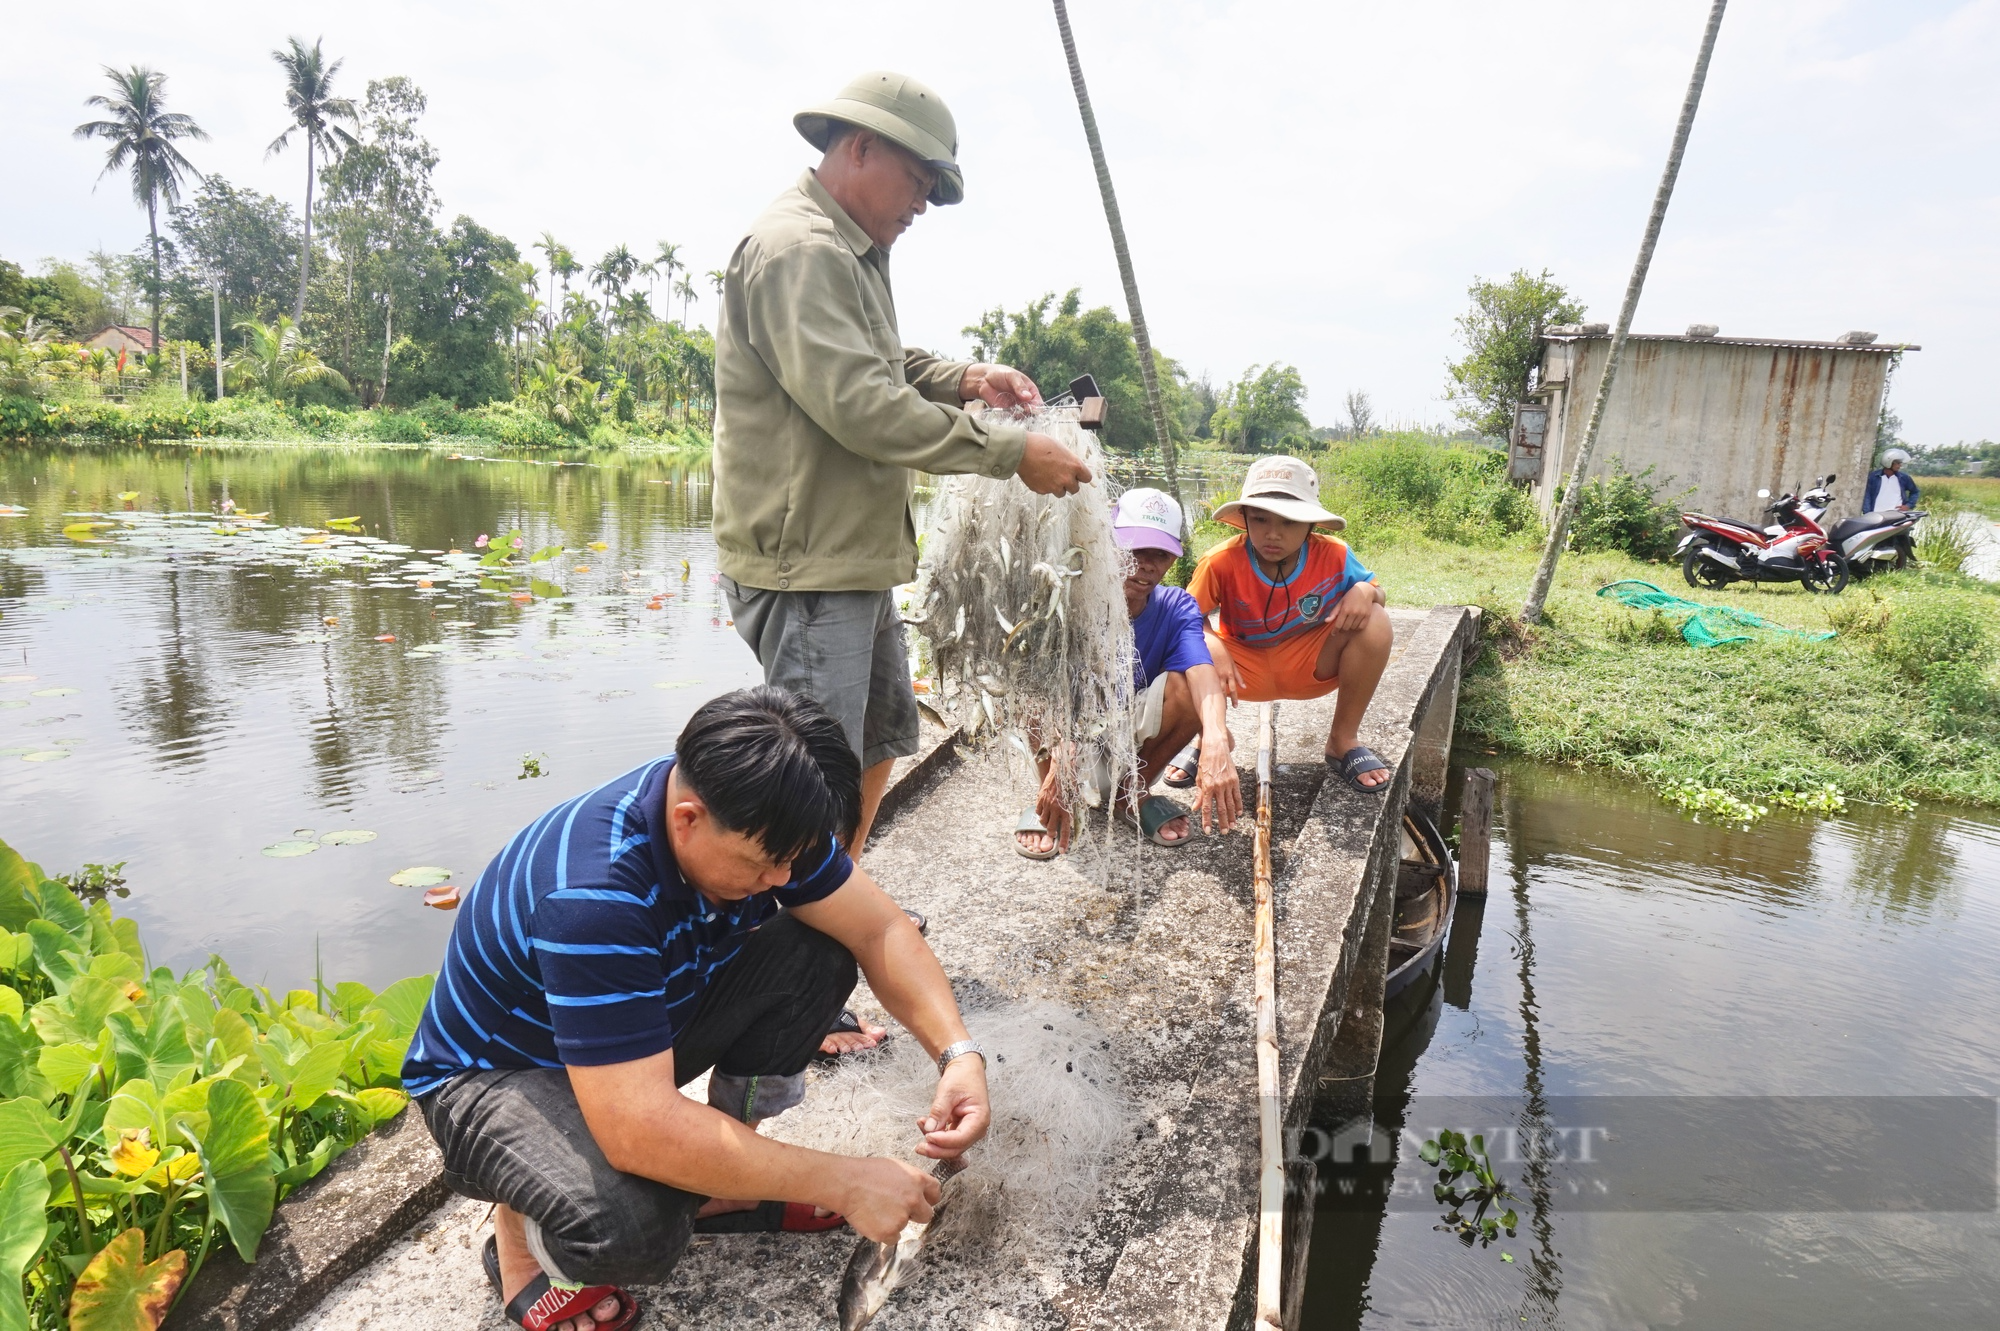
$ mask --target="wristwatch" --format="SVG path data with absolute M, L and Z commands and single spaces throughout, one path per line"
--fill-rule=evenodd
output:
M 937 1061 L 941 1076 L 949 1064 L 958 1058 L 970 1054 L 980 1055 L 983 1064 L 987 1061 L 986 1052 L 976 1041 L 969 1039 L 953 1043 L 940 1052 Z

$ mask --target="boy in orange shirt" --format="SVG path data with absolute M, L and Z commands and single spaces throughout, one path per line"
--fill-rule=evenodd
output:
M 1388 662 L 1393 635 L 1381 588 L 1342 540 L 1312 531 L 1315 525 L 1341 531 L 1346 521 L 1318 504 L 1318 476 L 1308 464 L 1289 456 L 1259 459 L 1247 473 L 1241 498 L 1217 509 L 1217 520 L 1246 530 L 1206 553 L 1188 584 L 1203 614 L 1216 616 L 1207 640 L 1222 687 L 1232 701 L 1303 700 L 1339 691 L 1324 757 L 1328 767 L 1358 791 L 1380 792 L 1393 776 L 1385 762 L 1359 741 L 1358 727 Z

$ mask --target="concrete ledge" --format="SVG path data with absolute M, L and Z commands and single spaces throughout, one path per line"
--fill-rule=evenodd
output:
M 413 1224 L 446 1200 L 440 1156 L 419 1111 L 413 1105 L 387 1126 L 361 1142 L 279 1205 L 254 1265 L 246 1266 L 222 1236 L 171 1320 L 174 1328 L 217 1328 L 221 1331 L 281 1331 L 307 1313 L 345 1278 L 360 1269 Z
M 941 1244 L 877 1319 L 880 1331 L 943 1327 L 1011 1331 L 1075 1328 L 1224 1331 L 1248 1324 L 1247 1280 L 1253 1269 L 1258 1141 L 1250 985 L 1250 838 L 1202 835 L 1178 850 L 1141 846 L 1122 833 L 1103 857 L 1090 850 L 1038 864 L 1015 855 L 1010 830 L 1033 790 L 1032 769 L 1000 745 L 962 756 L 937 730 L 923 752 L 904 761 L 866 865 L 898 901 L 930 916 L 932 945 L 968 1008 L 1054 1002 L 1094 1028 L 1102 1042 L 1077 1054 L 1114 1069 L 1134 1102 L 1138 1131 L 1104 1158 L 1095 1209 L 1074 1227 L 1000 1260 L 987 1241 Z M 1274 873 L 1278 896 L 1279 1012 L 1285 1123 L 1300 1128 L 1322 1078 L 1339 1078 L 1365 1096 L 1379 1050 L 1381 978 L 1387 957 L 1383 884 L 1393 885 L 1403 803 L 1440 784 L 1469 618 L 1454 608 L 1394 612 L 1395 653 L 1361 733 L 1395 772 L 1386 794 L 1362 794 L 1328 779 L 1321 757 L 1333 700 L 1281 705 L 1274 789 Z M 853 1242 L 781 1234 L 701 1237 L 665 1284 L 639 1290 L 643 1331 L 699 1326 L 823 1331 Z M 475 1246 L 484 1208 L 453 1200 L 393 1251 L 344 1283 L 313 1312 L 314 1331 L 505 1326 L 476 1266 Z M 857 1011 L 879 1014 L 865 986 L 854 995 Z M 989 1218 L 1001 1227 L 1032 1222 L 1001 1211 Z M 819 1103 L 812 1089 L 796 1114 L 811 1116 Z M 1248 708 L 1232 721 L 1241 740 Z

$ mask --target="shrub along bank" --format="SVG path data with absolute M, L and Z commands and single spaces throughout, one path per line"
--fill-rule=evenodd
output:
M 698 423 L 669 420 L 642 411 L 630 424 L 603 420 L 586 429 L 566 428 L 518 402 L 502 401 L 464 410 L 441 398 L 431 398 L 406 409 L 353 410 L 320 404 L 286 405 L 256 394 L 214 401 L 165 390 L 139 395 L 124 403 L 97 397 L 56 398 L 0 397 L 0 441 L 63 440 L 135 443 L 213 439 L 379 443 L 417 443 L 435 439 L 466 438 L 504 446 L 553 447 L 645 445 L 697 449 L 709 447 L 709 437 Z
M 399 1079 L 401 1061 L 431 987 L 430 976 L 401 980 L 379 994 L 352 982 L 277 995 L 239 982 L 219 957 L 184 975 L 147 966 L 136 926 L 99 901 L 89 905 L 0 841 L 0 1240 L 0 1328 L 144 1331 L 158 1326 L 219 1238 L 252 1261 L 277 1201 L 408 1104 Z
M 1424 436 L 1392 436 L 1347 444 L 1315 457 L 1328 507 L 1350 519 L 1345 537 L 1377 575 L 1394 605 L 1470 604 L 1484 607 L 1482 651 L 1460 695 L 1461 741 L 1541 761 L 1596 765 L 1638 777 L 1684 802 L 1695 792 L 1720 792 L 1737 805 L 1779 801 L 1834 808 L 1842 798 L 1888 802 L 1918 798 L 2000 807 L 2000 588 L 1953 572 L 1922 570 L 1873 577 L 1837 597 L 1811 596 L 1798 587 L 1739 585 L 1718 593 L 1688 589 L 1675 566 L 1634 556 L 1671 552 L 1673 505 L 1650 476 L 1614 473 L 1585 491 L 1573 551 L 1564 557 L 1541 626 L 1518 620 L 1539 556 L 1543 527 L 1526 494 L 1507 482 L 1498 450 L 1441 444 Z M 1780 636 L 1706 650 L 1688 646 L 1675 619 L 1596 596 L 1598 588 L 1621 579 L 1644 579 L 1690 601 L 1747 609 L 1785 627 L 1838 635 L 1824 643 Z M 1233 531 L 1207 520 L 1197 523 L 1194 545 L 1202 551 Z

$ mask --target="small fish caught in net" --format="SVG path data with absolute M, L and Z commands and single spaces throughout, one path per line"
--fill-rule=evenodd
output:
M 1704 605 L 1671 594 L 1644 580 L 1621 580 L 1599 588 L 1598 597 L 1608 596 L 1635 610 L 1653 610 L 1670 616 L 1684 616 L 1680 634 L 1692 647 L 1705 648 L 1753 641 L 1756 634 L 1797 637 L 1810 641 L 1823 641 L 1835 637 L 1832 631 L 1813 633 L 1777 625 L 1752 612 L 1726 607 Z
M 1066 807 L 1076 811 L 1109 795 L 1097 788 L 1096 772 L 1137 773 L 1133 739 L 1133 635 L 1122 589 L 1130 561 L 1114 540 L 1110 489 L 1095 434 L 1082 429 L 1074 406 L 1049 406 L 1021 418 L 1021 424 L 1062 441 L 1091 469 L 1094 480 L 1066 498 L 1037 495 L 1016 477 L 954 476 L 941 479 L 923 562 L 919 625 L 928 645 L 937 687 L 932 699 L 942 715 L 972 742 L 1005 736 L 1028 754 L 1065 740 L 1077 743 L 1080 761 L 1062 760 L 1055 767 Z

